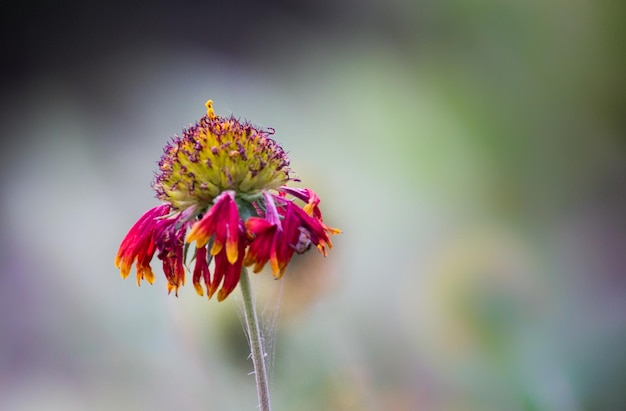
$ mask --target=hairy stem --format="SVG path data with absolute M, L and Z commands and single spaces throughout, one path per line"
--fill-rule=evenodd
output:
M 245 320 L 253 364 L 259 402 L 259 411 L 271 411 L 269 391 L 269 384 L 267 376 L 267 369 L 265 359 L 265 354 L 255 304 L 248 273 L 245 267 L 241 271 L 240 286 L 242 293 L 244 306 Z

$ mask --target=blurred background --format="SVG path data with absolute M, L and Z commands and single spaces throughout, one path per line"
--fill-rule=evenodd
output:
M 626 148 L 624 7 L 618 2 L 482 1 L 247 1 L 229 2 L 22 2 L 2 11 L 1 157 L 0 410 L 255 410 L 254 380 L 240 321 L 241 310 L 237 292 L 223 304 L 197 297 L 190 285 L 178 297 L 168 296 L 157 260 L 155 286 L 122 280 L 112 261 L 121 240 L 137 217 L 158 203 L 149 187 L 165 142 L 205 114 L 204 102 L 211 97 L 219 115 L 234 115 L 276 130 L 275 137 L 290 154 L 293 169 L 306 185 L 319 193 L 326 223 L 343 229 L 327 258 L 312 252 L 297 258 L 279 283 L 266 272 L 254 277 L 273 361 L 272 392 L 274 410 L 626 410 Z

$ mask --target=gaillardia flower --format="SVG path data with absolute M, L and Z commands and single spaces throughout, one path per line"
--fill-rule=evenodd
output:
M 161 204 L 145 212 L 132 227 L 120 245 L 115 261 L 124 279 L 128 276 L 134 262 L 138 286 L 142 279 L 154 283 L 154 276 L 150 263 L 155 253 L 162 263 L 169 293 L 184 285 L 187 264 L 193 263 L 193 284 L 198 294 L 204 295 L 203 282 L 209 299 L 218 290 L 217 298 L 220 302 L 229 295 L 238 284 L 243 266 L 252 266 L 256 274 L 269 262 L 274 276 L 278 279 L 282 276 L 294 253 L 305 253 L 313 244 L 324 256 L 332 244 L 329 236 L 341 232 L 324 224 L 319 206 L 320 199 L 312 190 L 287 187 L 287 182 L 297 180 L 291 177 L 288 158 L 282 148 L 271 137 L 273 130 L 259 129 L 234 117 L 226 118 L 215 115 L 211 99 L 206 103 L 207 114 L 195 125 L 184 130 L 182 137 L 175 136 L 165 148 L 153 185 Z M 195 248 L 190 255 L 189 247 L 194 241 Z

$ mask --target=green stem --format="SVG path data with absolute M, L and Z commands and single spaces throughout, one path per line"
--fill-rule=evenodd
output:
M 271 411 L 269 389 L 265 359 L 265 355 L 255 305 L 254 297 L 251 288 L 249 276 L 246 268 L 244 267 L 241 272 L 240 285 L 243 298 L 245 317 L 245 321 L 254 368 L 260 411 Z

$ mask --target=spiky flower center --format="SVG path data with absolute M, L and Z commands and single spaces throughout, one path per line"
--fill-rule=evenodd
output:
M 207 114 L 195 125 L 184 130 L 182 137 L 175 136 L 165 148 L 153 186 L 159 199 L 170 204 L 175 208 L 181 210 L 191 206 L 208 207 L 220 193 L 229 190 L 244 198 L 253 198 L 260 195 L 263 190 L 274 189 L 286 183 L 290 178 L 289 161 L 283 149 L 270 136 L 274 131 L 258 129 L 246 122 L 242 123 L 234 117 L 226 118 L 215 115 L 211 99 L 207 103 Z

